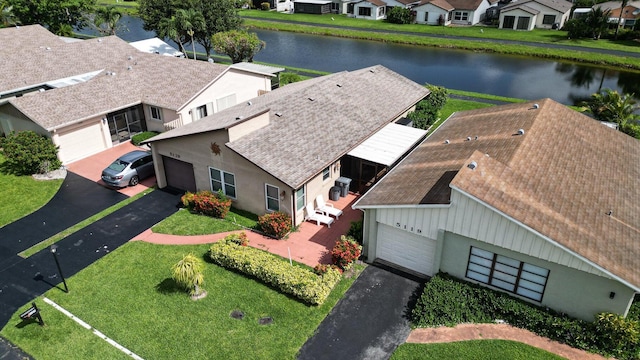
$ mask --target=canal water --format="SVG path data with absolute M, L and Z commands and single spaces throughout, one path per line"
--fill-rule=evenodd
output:
M 611 88 L 622 92 L 640 94 L 640 73 L 609 70 L 601 67 L 572 63 L 505 55 L 394 44 L 372 41 L 348 39 L 274 31 L 256 30 L 259 38 L 266 42 L 266 48 L 255 56 L 255 61 L 330 72 L 356 69 L 381 64 L 421 84 L 429 83 L 449 88 L 532 100 L 548 97 L 565 104 L 572 105 L 589 98 L 591 94 L 605 88 Z M 117 35 L 127 41 L 134 41 L 156 36 L 153 32 L 144 31 L 140 18 L 125 16 L 121 21 L 123 28 Z M 198 45 L 196 50 L 203 51 Z

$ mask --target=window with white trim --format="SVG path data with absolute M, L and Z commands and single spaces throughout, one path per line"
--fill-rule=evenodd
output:
M 500 255 L 475 247 L 471 247 L 466 274 L 467 278 L 475 280 L 479 282 L 491 285 L 506 291 L 511 292 L 536 301 L 541 301 L 544 293 L 549 274 L 549 270 Z
M 150 106 L 150 114 L 152 119 L 162 121 L 162 112 L 160 108 L 154 106 Z
M 469 12 L 457 11 L 455 11 L 454 14 L 454 20 L 457 21 L 468 21 Z
M 296 206 L 297 210 L 301 210 L 305 207 L 306 203 L 306 185 L 303 185 L 300 189 L 296 190 Z
M 543 18 L 542 24 L 549 25 L 551 25 L 555 23 L 556 15 L 544 15 Z
M 211 188 L 213 192 L 218 192 L 216 191 L 222 190 L 224 194 L 232 198 L 236 198 L 236 194 L 235 175 L 215 168 L 209 167 L 210 172 L 210 176 Z
M 279 211 L 280 209 L 279 188 L 265 183 L 265 193 L 266 209 L 269 211 Z
M 208 115 L 207 106 L 205 105 L 204 105 L 197 107 L 195 110 L 196 114 L 195 118 L 196 120 L 207 116 Z
M 371 8 L 365 7 L 359 7 L 359 15 L 362 16 L 371 16 Z
M 324 169 L 323 170 L 322 175 L 323 181 L 325 181 L 330 178 L 330 166 L 329 166 Z

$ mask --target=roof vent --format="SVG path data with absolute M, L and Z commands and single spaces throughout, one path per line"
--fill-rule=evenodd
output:
M 41 88 L 37 91 L 42 92 L 46 91 L 44 90 L 46 89 Z
M 472 170 L 474 170 L 477 166 L 477 162 L 473 161 L 466 166 Z
M 281 112 L 277 112 L 274 114 L 278 117 L 282 117 L 283 114 Z
M 445 144 L 449 144 L 450 142 L 447 138 L 444 142 Z
M 336 84 L 337 87 L 341 88 L 343 86 L 340 84 Z
M 252 105 L 252 103 L 253 102 L 249 101 L 247 103 L 248 106 Z
M 241 116 L 238 116 L 234 119 L 237 120 L 242 120 L 244 117 L 240 115 Z
M 472 138 L 471 137 L 467 137 L 466 140 L 467 141 L 471 141 Z
M 521 128 L 522 129 L 518 129 L 517 134 L 518 135 L 523 135 L 525 134 L 525 130 Z
M 116 74 L 116 72 L 111 72 L 111 74 L 109 75 L 115 76 Z
M 608 216 L 612 216 L 613 214 L 613 210 L 609 210 L 607 213 Z
M 102 39 L 98 38 L 100 39 L 97 39 L 98 42 L 102 42 Z
M 109 71 L 105 72 L 105 75 L 111 75 L 111 73 L 112 72 Z
M 535 103 L 534 103 L 532 108 L 535 109 L 539 109 L 539 104 Z
M 478 136 L 476 134 L 475 139 L 476 140 L 478 140 Z
M 49 47 L 44 48 L 48 51 L 52 49 Z
M 371 73 L 375 73 L 375 70 L 374 69 L 370 69 L 369 72 Z
M 133 58 L 130 54 L 127 59 L 129 60 L 133 60 Z
M 308 97 L 308 100 L 313 101 L 315 101 L 315 98 L 311 97 Z
M 132 70 L 132 66 L 128 66 L 127 69 L 128 70 Z

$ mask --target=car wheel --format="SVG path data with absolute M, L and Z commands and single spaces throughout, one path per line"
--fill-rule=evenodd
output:
M 139 177 L 136 175 L 134 176 L 130 179 L 129 184 L 130 186 L 134 186 L 138 184 L 139 182 Z

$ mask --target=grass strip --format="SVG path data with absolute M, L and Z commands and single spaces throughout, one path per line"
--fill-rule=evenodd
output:
M 470 340 L 447 343 L 424 344 L 408 343 L 400 345 L 392 355 L 390 360 L 446 359 L 475 360 L 559 360 L 564 358 L 544 350 L 518 342 L 505 340 Z
M 173 235 L 187 236 L 212 234 L 245 229 L 252 229 L 256 227 L 258 216 L 249 212 L 237 209 L 232 207 L 227 215 L 225 219 L 219 219 L 208 216 L 198 214 L 194 214 L 185 209 L 181 209 L 152 227 L 152 232 Z
M 78 231 L 107 216 L 125 206 L 148 194 L 154 190 L 154 188 L 149 188 L 143 192 L 122 201 L 88 218 L 79 223 L 72 226 L 46 239 L 19 253 L 18 256 L 25 258 L 27 258 L 57 242 Z

